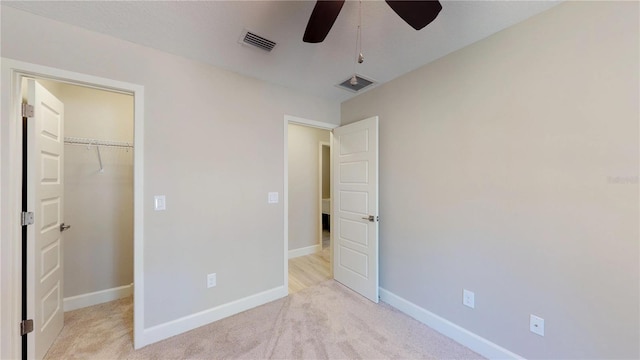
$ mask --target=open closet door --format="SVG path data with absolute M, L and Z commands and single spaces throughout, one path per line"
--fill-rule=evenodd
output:
M 28 103 L 34 107 L 34 115 L 27 120 L 27 198 L 28 210 L 34 213 L 34 224 L 29 226 L 27 232 L 27 317 L 33 320 L 33 331 L 28 334 L 27 355 L 29 359 L 42 359 L 63 327 L 64 314 L 63 303 L 63 264 L 62 260 L 63 202 L 63 148 L 64 144 L 63 127 L 63 104 L 35 80 L 28 80 Z
M 333 144 L 333 211 L 332 232 L 334 232 L 334 250 L 333 273 L 336 280 L 377 304 L 379 296 L 378 253 L 378 117 L 373 117 L 334 129 Z

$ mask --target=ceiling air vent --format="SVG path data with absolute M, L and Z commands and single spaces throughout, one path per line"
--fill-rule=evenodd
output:
M 357 82 L 354 84 L 352 84 L 353 76 L 347 79 L 336 86 L 355 93 L 375 83 L 375 81 L 364 78 L 360 75 L 355 75 Z
M 272 51 L 276 44 L 275 42 L 267 39 L 249 31 L 246 29 L 244 29 L 241 35 L 240 42 L 242 44 L 251 46 L 268 52 Z

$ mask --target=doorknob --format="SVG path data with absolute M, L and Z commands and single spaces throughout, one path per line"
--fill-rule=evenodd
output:
M 367 220 L 371 222 L 375 222 L 376 221 L 376 217 L 372 215 L 367 216 L 369 217 L 362 217 L 363 220 Z
M 70 225 L 65 225 L 63 222 L 60 226 L 60 232 L 62 232 L 70 228 L 72 226 Z

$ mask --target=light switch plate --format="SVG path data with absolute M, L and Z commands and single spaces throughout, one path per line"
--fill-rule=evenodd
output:
M 158 195 L 154 196 L 154 210 L 158 211 L 167 209 L 166 208 L 166 200 L 165 195 Z
M 279 202 L 279 193 L 277 192 L 269 192 L 268 195 L 268 203 L 270 204 L 274 204 Z

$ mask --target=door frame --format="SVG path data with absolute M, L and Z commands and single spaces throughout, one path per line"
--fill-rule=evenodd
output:
M 299 125 L 326 130 L 330 131 L 330 138 L 329 145 L 333 142 L 333 130 L 341 125 L 311 120 L 289 115 L 284 115 L 284 128 L 283 132 L 284 136 L 283 140 L 284 168 L 284 186 L 283 193 L 284 223 L 283 227 L 284 233 L 284 239 L 283 244 L 284 251 L 283 253 L 284 261 L 283 284 L 288 294 L 288 251 L 289 238 L 288 229 L 289 222 L 288 219 L 289 214 L 288 203 L 288 167 L 289 169 L 288 163 L 289 159 L 288 154 L 288 125 L 291 124 Z M 332 249 L 331 250 L 331 260 L 333 260 Z M 330 240 L 331 248 L 334 241 Z M 333 276 L 333 269 L 331 269 L 331 276 Z M 322 234 L 320 228 L 320 237 Z M 330 166 L 333 167 L 333 162 Z
M 21 257 L 22 251 L 20 218 L 22 199 L 22 140 L 21 91 L 23 78 L 38 78 L 104 90 L 131 94 L 134 98 L 134 241 L 133 247 L 134 257 L 134 348 L 138 349 L 143 346 L 144 314 L 143 252 L 144 248 L 143 219 L 144 181 L 143 175 L 144 165 L 144 86 L 45 66 L 5 58 L 1 58 L 1 71 L 2 103 L 7 105 L 1 112 L 0 134 L 2 141 L 0 148 L 0 160 L 2 164 L 0 196 L 0 223 L 2 229 L 0 233 L 0 290 L 2 294 L 11 294 L 0 298 L 0 314 L 3 320 L 0 326 L 0 340 L 3 344 L 0 358 L 20 358 L 22 349 L 18 326 L 21 320 L 22 293 L 21 288 L 22 264 Z

